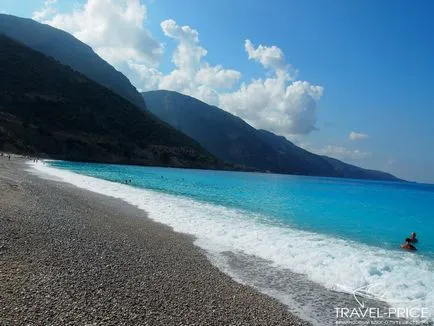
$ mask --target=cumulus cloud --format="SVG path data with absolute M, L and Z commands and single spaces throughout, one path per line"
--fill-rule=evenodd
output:
M 163 75 L 157 68 L 151 67 L 137 62 L 132 60 L 128 60 L 126 64 L 122 66 L 122 70 L 124 74 L 128 76 L 133 85 L 137 85 L 139 91 L 144 91 L 157 89 L 159 87 L 159 83 Z
M 208 65 L 210 64 L 206 64 L 196 73 L 196 81 L 201 84 L 214 88 L 219 89 L 228 89 L 232 87 L 241 77 L 241 73 L 235 70 L 227 69 L 223 69 L 222 65 L 212 66 Z
M 97 53 L 125 74 L 139 90 L 168 89 L 190 95 L 210 104 L 217 105 L 226 110 L 239 116 L 255 127 L 269 130 L 289 137 L 308 134 L 316 129 L 317 113 L 317 104 L 324 91 L 322 86 L 312 84 L 307 81 L 297 80 L 297 71 L 288 63 L 282 50 L 278 46 L 255 45 L 250 39 L 245 40 L 244 47 L 248 59 L 260 63 L 264 69 L 264 77 L 240 83 L 241 73 L 233 69 L 228 69 L 219 64 L 214 65 L 206 61 L 207 50 L 201 46 L 198 31 L 187 25 L 182 26 L 172 19 L 164 20 L 160 25 L 164 35 L 176 43 L 176 47 L 171 57 L 174 66 L 173 70 L 165 74 L 158 69 L 164 50 L 163 44 L 156 40 L 144 26 L 147 19 L 147 7 L 138 0 L 89 0 L 70 13 L 58 13 L 48 9 L 47 14 L 34 12 L 34 18 L 69 32 L 92 47 Z M 45 8 L 51 7 L 55 0 L 47 0 Z
M 262 44 L 255 48 L 253 43 L 248 39 L 244 43 L 245 50 L 248 55 L 248 59 L 257 61 L 262 64 L 265 68 L 270 69 L 279 73 L 288 74 L 288 78 L 292 80 L 295 79 L 296 72 L 291 65 L 286 62 L 284 54 L 282 50 L 276 46 L 263 46 Z M 290 70 L 293 74 L 289 74 Z
M 57 12 L 53 5 L 57 3 L 57 0 L 46 0 L 43 5 L 43 8 L 32 13 L 32 19 L 40 21 L 41 20 L 43 20 Z
M 231 93 L 221 94 L 220 101 L 220 105 L 235 114 L 240 116 L 256 127 L 270 130 L 283 135 L 290 134 L 307 134 L 316 129 L 316 101 L 322 96 L 323 88 L 319 86 L 315 86 L 305 81 L 295 81 L 287 86 L 286 81 L 280 75 L 272 78 L 255 80 L 248 84 L 243 84 L 239 90 Z
M 147 18 L 147 10 L 146 6 L 140 3 L 140 0 L 89 0 L 85 3 L 76 9 L 71 13 L 61 13 L 49 11 L 49 14 L 38 12 L 33 13 L 34 19 L 38 20 L 69 32 L 82 41 L 88 44 L 102 57 L 114 65 L 124 63 L 130 60 L 152 67 L 157 66 L 163 54 L 163 47 L 161 43 L 154 39 L 148 30 L 144 27 L 144 23 Z M 50 7 L 54 0 L 47 0 L 48 7 L 43 6 L 45 9 Z
M 177 42 L 176 48 L 172 56 L 172 61 L 175 67 L 171 72 L 161 77 L 159 83 L 159 88 L 178 91 L 198 98 L 211 104 L 218 104 L 219 93 L 224 90 L 233 87 L 241 77 L 241 73 L 235 70 L 224 68 L 220 65 L 213 66 L 203 59 L 207 54 L 207 50 L 200 45 L 198 32 L 189 26 L 181 26 L 171 19 L 162 21 L 160 25 L 165 35 Z
M 369 135 L 362 133 L 355 132 L 351 132 L 349 135 L 349 139 L 353 141 L 361 140 L 369 138 Z
M 233 113 L 242 117 L 255 127 L 269 130 L 283 135 L 308 134 L 316 129 L 316 114 L 317 102 L 323 94 L 323 87 L 311 84 L 306 81 L 292 80 L 296 77 L 290 64 L 286 63 L 283 53 L 278 47 L 274 46 L 269 47 L 261 45 L 255 48 L 251 40 L 245 40 L 245 49 L 250 59 L 258 61 L 266 68 L 273 72 L 273 76 L 265 79 L 256 79 L 247 84 L 243 83 L 238 90 L 220 95 L 220 105 Z
M 172 19 L 164 20 L 160 25 L 165 35 L 179 42 L 172 57 L 172 61 L 176 67 L 180 70 L 191 73 L 197 72 L 200 68 L 201 61 L 208 51 L 199 45 L 199 33 L 189 26 L 180 26 Z
M 337 146 L 329 145 L 319 150 L 312 150 L 317 154 L 330 156 L 339 159 L 352 161 L 362 159 L 372 154 L 369 152 L 365 152 L 358 149 L 349 149 L 341 146 Z

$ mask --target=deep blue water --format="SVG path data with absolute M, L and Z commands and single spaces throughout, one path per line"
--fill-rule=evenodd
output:
M 76 163 L 57 161 L 49 163 L 53 167 L 70 170 L 78 173 L 117 182 L 131 181 L 133 186 L 190 198 L 200 201 L 260 214 L 263 223 L 285 226 L 329 235 L 387 249 L 398 250 L 401 242 L 413 231 L 417 232 L 419 240 L 417 255 L 424 255 L 428 259 L 434 258 L 434 185 L 398 182 L 384 182 L 316 177 L 293 176 L 285 175 L 165 168 L 99 164 Z

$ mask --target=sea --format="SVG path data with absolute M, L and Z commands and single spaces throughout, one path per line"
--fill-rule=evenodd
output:
M 152 220 L 171 226 L 175 231 L 193 235 L 197 246 L 202 248 L 212 263 L 239 282 L 253 287 L 287 305 L 289 310 L 315 325 L 350 324 L 364 324 L 368 317 L 363 315 L 367 308 L 375 307 L 377 314 L 370 314 L 369 319 L 379 325 L 386 323 L 391 312 L 397 320 L 419 325 L 433 322 L 434 302 L 434 185 L 405 182 L 390 182 L 274 174 L 83 163 L 60 161 L 46 161 L 31 165 L 31 171 L 95 192 L 123 200 L 147 212 Z M 411 252 L 400 249 L 400 245 L 411 232 L 417 232 L 417 251 Z

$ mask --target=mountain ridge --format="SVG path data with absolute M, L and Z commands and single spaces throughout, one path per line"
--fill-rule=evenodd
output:
M 254 128 L 238 117 L 215 106 L 209 105 L 188 95 L 166 90 L 159 90 L 155 91 L 142 92 L 149 111 L 197 141 L 206 149 L 217 157 L 230 163 L 248 166 L 264 171 L 287 174 L 293 174 L 319 176 L 349 178 L 396 181 L 400 179 L 388 173 L 365 169 L 325 156 L 317 155 L 297 146 L 285 138 L 268 131 Z
M 197 142 L 160 120 L 148 111 L 137 107 L 111 90 L 91 80 L 84 75 L 67 66 L 0 33 L 0 150 L 65 160 L 148 165 L 200 168 L 223 168 L 223 164 L 200 146 Z
M 90 79 L 110 89 L 144 110 L 146 105 L 141 95 L 124 74 L 118 71 L 107 62 L 94 52 L 90 46 L 80 41 L 70 34 L 64 31 L 45 24 L 40 23 L 30 19 L 4 14 L 0 14 L 0 32 L 13 39 L 37 51 L 54 58 L 61 63 L 69 66 L 75 70 L 85 75 Z

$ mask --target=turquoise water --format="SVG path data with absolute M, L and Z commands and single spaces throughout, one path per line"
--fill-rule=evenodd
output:
M 393 182 L 382 182 L 318 177 L 309 177 L 268 174 L 179 169 L 99 164 L 76 163 L 57 161 L 49 163 L 53 167 L 70 170 L 78 173 L 117 182 L 131 181 L 133 186 L 190 198 L 200 201 L 255 213 L 255 217 L 262 223 L 304 230 L 333 236 L 387 249 L 398 250 L 401 242 L 413 231 L 417 232 L 419 240 L 417 254 L 425 256 L 429 259 L 434 258 L 434 185 Z
M 358 289 L 368 289 L 372 297 L 393 307 L 428 310 L 428 319 L 434 320 L 434 185 L 429 185 L 281 175 L 114 165 L 76 163 L 57 161 L 33 165 L 33 170 L 84 189 L 122 200 L 145 211 L 152 220 L 171 226 L 175 231 L 193 235 L 196 245 L 204 249 L 212 263 L 239 281 L 256 287 L 291 307 L 303 317 L 318 325 L 330 324 L 334 319 L 333 308 L 336 303 L 336 292 L 347 297 L 345 308 L 359 305 L 351 295 Z M 412 231 L 418 232 L 417 252 L 403 251 L 399 246 Z M 297 275 L 298 288 L 294 289 L 293 275 Z M 323 307 L 327 301 L 329 309 Z

